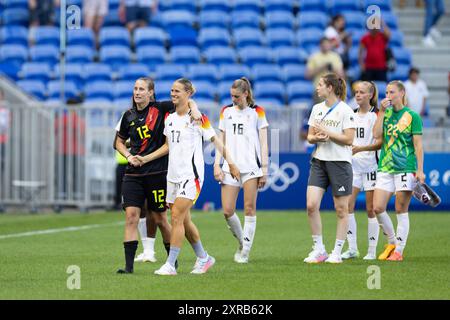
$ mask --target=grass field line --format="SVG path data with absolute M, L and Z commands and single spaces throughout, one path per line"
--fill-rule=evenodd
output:
M 0 240 L 5 239 L 20 237 L 33 236 L 38 235 L 49 234 L 78 231 L 99 228 L 115 226 L 124 225 L 124 220 L 119 222 L 110 223 L 102 224 L 95 224 L 78 226 L 74 226 L 62 228 L 56 228 L 52 229 L 40 230 L 26 232 L 16 233 L 12 234 L 0 235 Z

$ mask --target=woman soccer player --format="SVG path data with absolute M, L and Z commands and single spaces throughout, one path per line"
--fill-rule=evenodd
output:
M 369 246 L 367 255 L 362 259 L 367 260 L 376 259 L 376 248 L 378 240 L 379 230 L 379 226 L 373 208 L 373 197 L 376 181 L 376 173 L 378 165 L 378 158 L 376 152 L 381 146 L 381 140 L 376 141 L 373 137 L 373 128 L 377 118 L 378 94 L 376 85 L 372 82 L 361 81 L 356 85 L 355 98 L 358 107 L 355 112 L 355 119 L 356 129 L 353 150 L 352 166 L 353 170 L 353 191 L 349 201 L 349 226 L 347 234 L 347 238 L 349 245 L 349 249 L 342 254 L 342 259 L 348 259 L 360 257 L 357 245 L 357 227 L 354 213 L 356 198 L 360 191 L 365 191 L 366 201 L 366 208 L 368 216 L 368 240 Z
M 374 196 L 374 209 L 378 220 L 388 238 L 388 243 L 384 251 L 378 258 L 379 260 L 402 261 L 404 250 L 409 232 L 409 220 L 408 211 L 415 179 L 424 184 L 425 177 L 423 169 L 422 122 L 418 114 L 406 106 L 405 87 L 401 81 L 393 81 L 388 84 L 386 91 L 386 98 L 381 101 L 381 107 L 374 128 L 374 137 L 382 140 L 382 145 L 375 191 Z M 395 208 L 397 215 L 397 235 L 395 236 L 393 224 L 386 211 L 389 200 L 395 192 Z
M 307 211 L 314 245 L 312 250 L 304 262 L 309 263 L 319 263 L 325 261 L 329 263 L 342 263 L 341 254 L 348 229 L 348 211 L 349 199 L 352 192 L 352 147 L 355 131 L 354 111 L 343 101 L 346 97 L 346 81 L 331 72 L 320 78 L 316 90 L 319 97 L 326 100 L 314 106 L 310 116 L 307 140 L 312 144 L 316 144 L 316 148 L 312 155 L 311 165 L 307 191 Z M 335 247 L 329 257 L 325 249 L 322 236 L 322 226 L 319 208 L 323 195 L 330 184 L 337 216 L 337 227 Z
M 228 164 L 225 160 L 222 168 L 220 167 L 221 155 L 217 153 L 214 168 L 215 179 L 221 183 L 221 189 L 222 205 L 226 221 L 231 232 L 239 242 L 239 247 L 233 259 L 238 263 L 247 263 L 255 234 L 256 226 L 256 204 L 258 189 L 264 187 L 267 178 L 268 164 L 267 122 L 263 108 L 255 104 L 250 83 L 245 77 L 233 82 L 231 89 L 232 104 L 224 107 L 221 112 L 219 126 L 220 131 L 219 138 L 230 152 L 240 170 L 241 180 L 237 181 L 231 177 Z M 243 230 L 239 218 L 235 213 L 236 203 L 241 186 L 244 190 L 244 200 L 245 222 Z
M 155 220 L 160 227 L 166 247 L 170 250 L 170 226 L 167 221 L 165 199 L 168 158 L 164 157 L 150 163 L 142 164 L 136 156 L 145 156 L 161 148 L 164 144 L 164 119 L 167 113 L 173 112 L 174 108 L 172 102 L 155 102 L 154 83 L 151 78 L 144 77 L 138 79 L 135 83 L 133 94 L 132 108 L 126 111 L 119 122 L 114 145 L 116 149 L 127 159 L 129 164 L 126 169 L 122 187 L 123 207 L 125 209 L 126 219 L 124 239 L 124 247 L 126 264 L 125 269 L 119 269 L 117 273 L 133 273 L 134 259 L 138 244 L 138 225 L 140 214 L 145 202 L 147 202 L 147 209 L 153 214 L 158 215 Z M 195 103 L 191 103 L 194 113 L 198 112 Z M 126 145 L 126 139 L 130 139 L 130 151 Z M 148 245 L 149 241 L 143 240 L 143 245 Z M 201 116 L 194 115 L 200 120 Z M 148 251 L 146 246 L 143 251 Z
M 189 116 L 189 107 L 188 103 L 190 96 L 195 93 L 192 83 L 184 77 L 175 81 L 171 90 L 171 97 L 177 111 L 166 118 L 164 133 L 166 137 L 165 149 L 162 153 L 156 152 L 140 159 L 144 162 L 150 161 L 169 152 L 169 164 L 167 178 L 167 196 L 166 200 L 171 210 L 171 221 L 172 227 L 170 252 L 166 262 L 161 268 L 154 272 L 159 275 L 176 275 L 175 262 L 180 252 L 184 237 L 188 239 L 196 254 L 197 260 L 191 273 L 196 274 L 204 273 L 215 264 L 215 259 L 204 250 L 197 227 L 191 220 L 190 210 L 198 197 L 204 180 L 203 139 L 212 141 L 219 152 L 223 153 L 230 166 L 230 173 L 233 178 L 240 179 L 239 171 L 221 142 L 216 137 L 215 132 L 206 116 L 203 116 L 202 124 L 192 123 Z

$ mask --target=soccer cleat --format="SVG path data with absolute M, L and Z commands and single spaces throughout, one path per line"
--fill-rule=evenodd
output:
M 172 266 L 167 262 L 165 264 L 161 266 L 161 268 L 155 271 L 154 274 L 161 275 L 177 275 L 177 273 L 174 267 Z
M 115 273 L 120 274 L 132 274 L 133 272 L 133 270 L 130 271 L 125 268 L 126 269 L 117 269 L 119 270 Z
M 241 264 L 245 264 L 248 263 L 249 257 L 249 253 L 241 252 L 237 260 L 235 259 L 236 262 Z
M 241 254 L 241 250 L 242 249 L 238 248 L 234 255 L 234 261 L 237 262 L 240 260 Z
M 154 252 L 144 252 L 142 253 L 136 257 L 134 261 L 137 262 L 151 262 L 153 263 L 157 261 L 156 257 Z
M 396 251 L 395 251 L 385 260 L 392 261 L 403 261 L 403 257 L 402 254 Z
M 307 263 L 319 263 L 324 262 L 328 257 L 328 253 L 327 255 L 326 251 L 321 252 L 323 251 L 316 250 L 314 249 L 313 251 L 309 253 L 308 257 L 304 259 L 304 262 Z
M 327 259 L 326 258 L 325 263 L 327 263 L 338 264 L 343 262 L 341 256 L 333 253 L 331 253 Z
M 207 257 L 203 259 L 197 258 L 196 262 L 192 271 L 190 272 L 193 274 L 202 274 L 206 273 L 208 269 L 212 267 L 215 263 L 215 258 L 209 255 Z
M 357 250 L 351 250 L 349 249 L 341 255 L 341 257 L 343 260 L 350 259 L 358 258 L 360 255 L 359 251 Z
M 391 255 L 395 248 L 395 245 L 393 244 L 387 244 L 385 247 L 385 249 L 382 254 L 379 255 L 378 260 L 385 260 Z
M 365 260 L 374 260 L 376 259 L 376 255 L 374 254 L 369 253 L 362 259 Z

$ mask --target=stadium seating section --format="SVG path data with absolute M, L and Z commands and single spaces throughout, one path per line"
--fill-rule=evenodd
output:
M 405 79 L 411 63 L 411 54 L 403 45 L 403 36 L 397 27 L 397 21 L 389 0 L 328 0 L 236 0 L 232 1 L 214 0 L 175 0 L 159 1 L 159 12 L 151 17 L 148 27 L 136 29 L 131 36 L 120 20 L 118 13 L 119 0 L 110 0 L 108 15 L 96 41 L 94 33 L 86 28 L 68 30 L 65 73 L 66 77 L 66 99 L 83 93 L 86 102 L 124 104 L 130 101 L 134 80 L 141 76 L 152 76 L 156 81 L 157 99 L 169 99 L 171 81 L 183 76 L 191 78 L 197 88 L 196 98 L 203 102 L 230 103 L 229 88 L 232 81 L 242 76 L 248 76 L 253 83 L 256 99 L 272 105 L 285 106 L 301 102 L 311 103 L 313 89 L 311 81 L 305 78 L 306 61 L 309 55 L 318 49 L 319 41 L 332 15 L 339 13 L 345 15 L 347 31 L 352 34 L 353 46 L 350 52 L 350 67 L 347 74 L 354 79 L 359 78 L 360 72 L 357 60 L 359 40 L 365 32 L 366 8 L 373 4 L 378 5 L 383 13 L 383 17 L 392 30 L 393 35 L 390 43 L 397 62 L 397 69 L 388 75 L 389 79 Z M 52 103 L 59 97 L 60 59 L 60 31 L 58 25 L 38 27 L 33 30 L 28 28 L 29 13 L 26 0 L 5 0 L 0 3 L 0 71 L 16 81 L 21 88 L 38 99 Z M 81 5 L 81 1 L 68 1 L 69 4 Z M 386 83 L 379 83 L 382 89 Z

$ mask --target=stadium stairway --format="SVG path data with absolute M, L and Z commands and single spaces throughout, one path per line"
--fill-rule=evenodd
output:
M 437 26 L 438 30 L 442 33 L 442 38 L 438 41 L 436 48 L 428 48 L 422 45 L 424 20 L 425 13 L 423 8 L 415 8 L 413 1 L 407 1 L 408 5 L 401 9 L 398 6 L 398 1 L 394 1 L 394 10 L 398 17 L 399 27 L 404 34 L 404 45 L 411 50 L 413 57 L 413 65 L 417 67 L 421 70 L 421 78 L 427 83 L 430 93 L 429 104 L 431 120 L 436 123 L 442 125 L 448 117 L 446 115 L 446 108 L 449 103 L 449 97 L 447 91 L 449 83 L 450 61 L 450 0 L 445 0 L 446 14 L 440 20 Z

